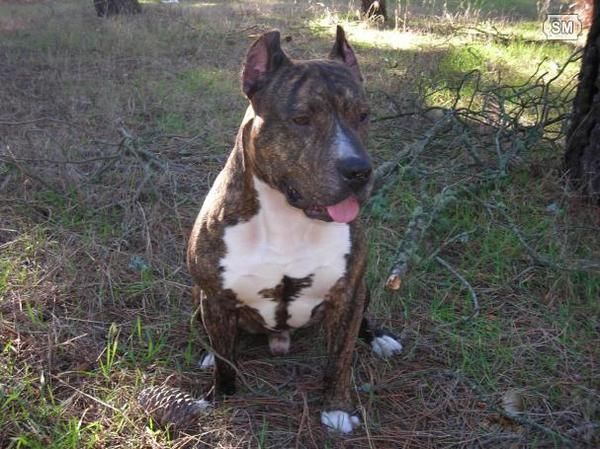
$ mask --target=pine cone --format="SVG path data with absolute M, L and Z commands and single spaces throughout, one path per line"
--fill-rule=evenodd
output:
M 196 423 L 201 413 L 211 407 L 211 403 L 203 399 L 197 400 L 190 395 L 176 388 L 167 386 L 154 386 L 142 390 L 138 396 L 138 402 L 144 411 L 160 426 L 165 427 L 172 426 L 177 429 L 182 429 L 190 427 Z

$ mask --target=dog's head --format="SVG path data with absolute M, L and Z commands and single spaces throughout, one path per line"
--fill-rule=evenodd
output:
M 249 99 L 255 116 L 244 132 L 245 157 L 256 175 L 263 181 L 283 193 L 291 206 L 302 209 L 308 217 L 327 221 L 350 222 L 356 218 L 360 206 L 368 196 L 371 186 L 371 162 L 364 146 L 369 120 L 369 109 L 357 60 L 342 28 L 338 26 L 335 42 L 328 59 L 293 61 L 281 50 L 279 31 L 264 33 L 249 49 L 242 71 L 242 90 Z

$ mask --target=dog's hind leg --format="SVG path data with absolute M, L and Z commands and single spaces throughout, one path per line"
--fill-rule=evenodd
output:
M 215 364 L 215 356 L 213 352 L 211 351 L 207 351 L 202 357 L 198 363 L 198 366 L 202 369 L 209 369 L 214 368 Z
M 196 300 L 200 300 L 203 326 L 209 337 L 214 353 L 214 384 L 216 397 L 235 394 L 235 380 L 236 376 L 235 361 L 235 350 L 238 331 L 237 322 L 237 313 L 229 298 L 216 295 L 208 297 L 202 292 L 199 287 L 195 286 L 192 290 Z
M 361 327 L 359 333 L 359 338 L 371 346 L 374 353 L 380 357 L 385 358 L 389 358 L 400 353 L 403 348 L 399 337 L 384 328 L 372 328 L 367 318 L 365 316 L 361 323 Z
M 395 335 L 391 332 L 384 328 L 373 328 L 366 316 L 363 316 L 359 332 L 359 338 L 369 345 L 370 345 L 374 353 L 380 357 L 385 358 L 389 358 L 400 353 L 403 348 L 399 337 Z M 365 307 L 365 314 L 370 300 L 370 295 L 367 288 Z

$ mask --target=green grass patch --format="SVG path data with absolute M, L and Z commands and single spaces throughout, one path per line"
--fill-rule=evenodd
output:
M 493 319 L 479 318 L 469 323 L 465 331 L 458 333 L 451 333 L 447 335 L 449 342 L 453 347 L 450 357 L 450 364 L 489 389 L 495 389 L 500 381 L 500 375 L 511 368 L 513 360 L 513 352 L 510 341 L 507 341 L 507 330 L 502 321 Z

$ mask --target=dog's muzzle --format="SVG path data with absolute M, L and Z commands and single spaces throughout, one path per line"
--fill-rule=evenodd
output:
M 372 172 L 372 167 L 370 161 L 367 159 L 359 157 L 349 157 L 338 161 L 336 167 L 341 177 L 352 192 L 358 193 L 369 183 Z

